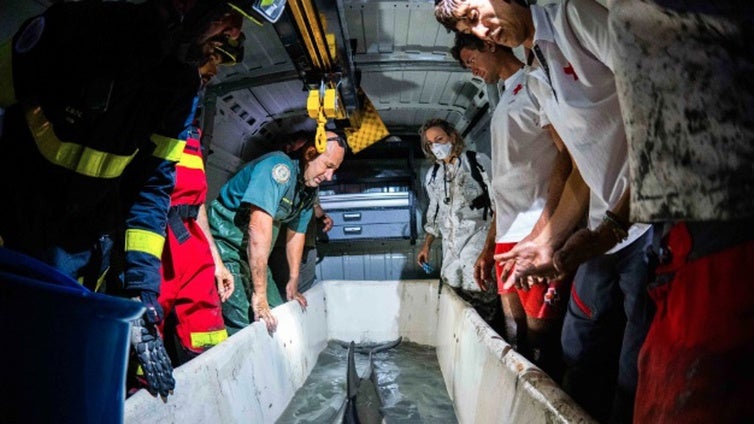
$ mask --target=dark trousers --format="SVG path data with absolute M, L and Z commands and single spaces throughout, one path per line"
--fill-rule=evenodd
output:
M 631 422 L 632 411 L 637 382 L 637 357 L 651 321 L 653 309 L 647 293 L 647 287 L 650 280 L 650 269 L 645 252 L 652 239 L 652 229 L 633 242 L 616 253 L 599 256 L 581 265 L 575 276 L 563 326 L 561 340 L 566 368 L 562 387 L 599 422 Z

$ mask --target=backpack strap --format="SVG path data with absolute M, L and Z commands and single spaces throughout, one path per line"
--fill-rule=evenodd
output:
M 432 174 L 431 177 L 430 182 L 433 182 L 435 179 L 440 165 L 438 164 L 440 163 L 435 162 L 433 166 Z
M 487 185 L 485 183 L 481 173 L 485 170 L 479 163 L 476 158 L 476 151 L 467 150 L 466 154 L 469 161 L 471 174 L 473 179 L 476 180 L 483 192 L 480 196 L 472 200 L 470 205 L 471 209 L 483 209 L 483 220 L 486 220 L 491 208 L 491 202 Z
M 440 164 L 436 162 L 435 162 L 433 166 L 431 178 L 430 179 L 430 183 L 435 181 L 436 175 L 440 166 Z M 439 211 L 439 202 L 438 202 L 435 209 L 433 221 L 435 221 L 437 217 L 437 215 Z

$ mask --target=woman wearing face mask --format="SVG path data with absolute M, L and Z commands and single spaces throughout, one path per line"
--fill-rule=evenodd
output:
M 437 236 L 442 238 L 442 264 L 440 269 L 441 281 L 455 288 L 458 294 L 470 303 L 490 326 L 502 335 L 502 317 L 499 297 L 495 290 L 483 293 L 473 279 L 474 265 L 483 247 L 489 227 L 493 220 L 487 189 L 489 182 L 487 170 L 492 169 L 488 155 L 467 150 L 461 135 L 450 123 L 441 119 L 431 119 L 422 126 L 420 133 L 423 152 L 433 164 L 426 174 L 425 185 L 429 202 L 424 229 L 426 234 L 424 243 L 417 256 L 417 261 L 421 267 L 428 262 L 431 245 Z

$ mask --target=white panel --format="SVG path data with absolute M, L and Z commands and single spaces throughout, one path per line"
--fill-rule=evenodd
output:
M 381 342 L 396 339 L 400 336 L 398 323 L 401 301 L 397 281 L 361 281 L 357 282 L 335 281 L 325 285 L 325 294 L 329 305 L 327 317 L 329 338 L 348 342 L 353 340 L 357 343 Z

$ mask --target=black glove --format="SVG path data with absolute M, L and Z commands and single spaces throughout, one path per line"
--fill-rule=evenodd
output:
M 138 361 L 141 366 L 147 385 L 147 389 L 154 397 L 158 394 L 164 398 L 171 394 L 175 386 L 175 381 L 172 374 L 173 368 L 155 324 L 146 322 L 143 316 L 132 322 L 131 337 L 131 343 L 134 349 Z M 144 315 L 148 315 L 151 311 L 147 311 Z

